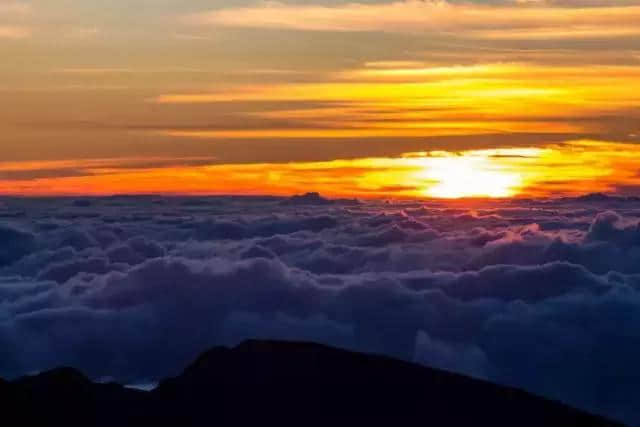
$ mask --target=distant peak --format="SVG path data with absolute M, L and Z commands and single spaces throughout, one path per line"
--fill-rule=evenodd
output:
M 90 379 L 77 369 L 66 367 L 61 367 L 34 375 L 23 377 L 17 380 L 19 383 L 36 382 L 53 382 L 76 383 L 76 384 L 83 383 L 87 384 L 91 383 Z
M 604 200 L 608 200 L 614 197 L 608 195 L 604 193 L 598 193 L 600 192 L 596 193 L 591 193 L 583 195 L 578 197 L 578 199 L 594 201 Z
M 281 350 L 302 349 L 315 349 L 330 348 L 330 347 L 317 343 L 312 342 L 298 341 L 270 340 L 264 339 L 250 339 L 242 342 L 233 349 L 238 351 L 249 350 Z
M 360 202 L 356 199 L 329 199 L 322 196 L 317 192 L 308 192 L 301 195 L 295 195 L 288 198 L 282 201 L 281 204 L 286 205 L 330 205 L 334 204 L 349 205 L 359 204 Z
M 323 197 L 317 192 L 308 192 L 301 195 L 295 195 L 283 201 L 282 204 L 289 205 L 325 205 L 334 203 L 332 201 Z

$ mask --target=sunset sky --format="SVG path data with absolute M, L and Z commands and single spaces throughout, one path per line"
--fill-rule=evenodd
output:
M 69 365 L 96 381 L 150 387 L 179 373 L 205 350 L 257 338 L 320 343 L 361 352 L 385 355 L 515 388 L 640 427 L 640 42 L 640 0 L 0 0 L 0 382 Z M 462 400 L 454 404 L 482 413 L 484 406 Z
M 363 1 L 321 0 L 263 1 L 241 0 L 36 0 L 26 1 L 0 0 L 0 194 L 42 195 L 138 193 L 187 194 L 292 194 L 314 190 L 331 196 L 376 197 L 534 197 L 601 192 L 640 195 L 640 0 L 591 0 Z

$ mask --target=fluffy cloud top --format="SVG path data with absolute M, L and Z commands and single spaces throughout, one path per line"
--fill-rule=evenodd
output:
M 0 213 L 0 376 L 12 377 L 61 365 L 74 365 L 96 378 L 109 377 L 133 383 L 151 380 L 175 373 L 204 348 L 218 344 L 232 344 L 251 337 L 313 340 L 364 351 L 379 352 L 513 385 L 632 423 L 640 422 L 640 365 L 640 239 L 639 235 L 640 203 L 633 199 L 499 202 L 480 204 L 472 209 L 453 203 L 288 203 L 272 198 L 182 198 L 129 197 L 79 200 L 5 199 Z

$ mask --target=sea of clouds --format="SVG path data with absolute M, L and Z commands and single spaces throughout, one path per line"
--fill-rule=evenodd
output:
M 141 383 L 175 374 L 207 347 L 258 337 L 316 341 L 362 351 L 382 353 L 518 387 L 631 423 L 640 422 L 640 200 L 596 197 L 570 199 L 481 202 L 378 202 L 330 201 L 311 195 L 292 199 L 233 197 L 192 198 L 122 197 L 87 199 L 0 199 L 0 376 L 10 378 L 63 365 L 77 367 L 96 379 Z

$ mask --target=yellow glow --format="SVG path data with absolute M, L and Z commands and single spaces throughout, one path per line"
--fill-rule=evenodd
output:
M 24 168 L 21 163 L 1 163 L 0 171 L 31 171 L 69 168 L 84 175 L 14 180 L 0 180 L 0 193 L 21 195 L 149 193 L 172 194 L 263 194 L 286 195 L 316 190 L 330 196 L 422 198 L 500 197 L 574 195 L 592 192 L 610 192 L 627 187 L 640 187 L 640 147 L 635 144 L 582 140 L 539 147 L 472 150 L 457 152 L 436 151 L 411 153 L 392 158 L 367 158 L 318 162 L 266 164 L 227 164 L 203 166 L 174 166 L 134 169 L 136 160 L 131 162 L 133 169 L 116 169 L 117 161 L 42 162 L 29 164 Z
M 401 63 L 402 67 L 394 68 L 392 62 L 380 67 L 366 67 L 334 73 L 331 80 L 317 83 L 242 85 L 209 93 L 179 93 L 160 95 L 152 100 L 160 105 L 192 105 L 226 102 L 315 102 L 325 105 L 307 110 L 279 109 L 248 112 L 247 115 L 275 121 L 281 120 L 291 124 L 289 128 L 259 127 L 248 129 L 168 129 L 162 133 L 173 137 L 212 138 L 349 138 L 369 136 L 410 137 L 440 135 L 481 134 L 507 132 L 596 134 L 610 128 L 609 117 L 619 112 L 626 114 L 640 103 L 640 67 L 634 66 L 547 66 L 514 62 L 413 68 Z
M 516 172 L 510 172 L 505 170 L 485 155 L 477 155 L 471 153 L 464 155 L 449 155 L 438 157 L 428 157 L 424 159 L 425 169 L 421 175 L 428 180 L 436 183 L 427 187 L 424 192 L 426 196 L 444 198 L 479 197 L 508 197 L 516 193 L 522 183 L 522 177 Z

